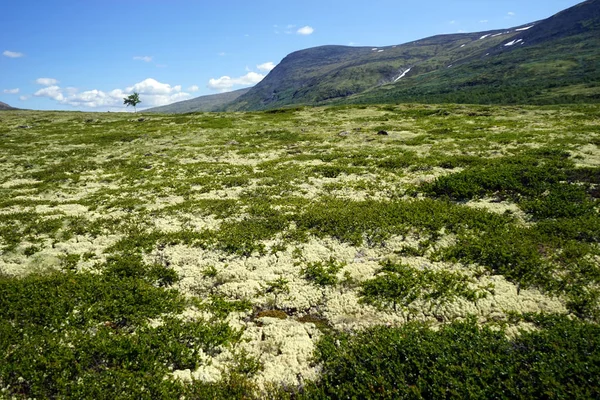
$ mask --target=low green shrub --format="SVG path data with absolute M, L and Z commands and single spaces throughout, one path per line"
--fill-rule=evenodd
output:
M 319 262 L 309 263 L 301 269 L 300 273 L 304 276 L 305 279 L 319 286 L 335 286 L 338 282 L 337 273 L 342 270 L 345 265 L 344 263 L 338 262 L 335 259 L 331 258 L 325 262 Z
M 484 296 L 484 292 L 469 288 L 470 279 L 458 273 L 447 271 L 419 270 L 403 264 L 398 264 L 387 261 L 381 265 L 376 277 L 363 282 L 359 292 L 360 302 L 370 304 L 382 309 L 391 308 L 396 312 L 399 305 L 403 310 L 416 300 L 430 301 L 434 304 L 441 304 L 456 297 L 460 297 L 473 301 Z
M 542 318 L 538 330 L 522 333 L 514 339 L 508 339 L 503 331 L 495 331 L 478 326 L 474 320 L 453 323 L 435 331 L 420 323 L 411 323 L 398 328 L 377 327 L 355 334 L 338 334 L 324 337 L 318 345 L 317 360 L 323 364 L 321 381 L 310 383 L 298 397 L 308 399 L 336 398 L 425 399 L 456 398 L 563 398 L 587 399 L 600 397 L 600 329 L 597 325 L 573 320 L 564 317 Z

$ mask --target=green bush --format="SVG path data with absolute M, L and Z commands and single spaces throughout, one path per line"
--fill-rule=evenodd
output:
M 345 265 L 344 263 L 338 263 L 335 259 L 331 258 L 326 262 L 319 262 L 309 263 L 301 269 L 300 273 L 309 281 L 319 286 L 334 286 L 338 283 L 338 279 L 336 275 Z
M 453 323 L 435 331 L 419 323 L 411 323 L 399 328 L 376 327 L 357 334 L 340 334 L 324 337 L 319 344 L 317 356 L 323 366 L 322 377 L 319 382 L 309 384 L 301 397 L 309 399 L 334 398 L 429 399 L 452 398 L 565 398 L 587 399 L 600 397 L 600 328 L 596 325 L 564 318 L 542 319 L 539 330 L 522 334 L 514 339 L 508 339 L 503 332 L 479 327 L 474 320 Z
M 481 291 L 474 290 L 469 287 L 470 280 L 466 277 L 457 273 L 446 271 L 419 270 L 403 264 L 396 264 L 389 261 L 383 263 L 376 277 L 362 283 L 359 294 L 361 302 L 374 305 L 380 308 L 391 308 L 396 312 L 398 306 L 405 308 L 415 301 L 420 300 L 430 301 L 435 304 L 439 304 L 457 297 L 461 297 L 473 301 L 484 295 Z

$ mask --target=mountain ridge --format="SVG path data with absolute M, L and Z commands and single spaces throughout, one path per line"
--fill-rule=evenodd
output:
M 263 110 L 304 105 L 321 105 L 355 103 L 441 102 L 512 104 L 547 104 L 565 102 L 600 102 L 600 0 L 587 0 L 544 19 L 508 28 L 466 33 L 440 34 L 401 44 L 380 47 L 327 45 L 299 50 L 289 54 L 260 82 L 232 99 L 205 108 L 181 107 L 174 112 L 213 111 L 244 111 Z M 189 105 L 210 95 L 175 104 Z M 150 111 L 164 112 L 169 108 L 159 107 Z
M 147 113 L 179 113 L 198 112 L 203 111 L 208 112 L 217 110 L 221 107 L 233 101 L 238 97 L 246 93 L 251 88 L 244 88 L 229 92 L 203 96 L 201 96 L 191 99 L 178 102 L 163 106 L 155 107 L 144 110 Z
M 508 57 L 508 53 L 518 53 L 527 48 L 538 46 L 527 54 L 545 62 L 538 70 L 543 71 L 552 64 L 560 63 L 583 56 L 582 63 L 594 63 L 593 71 L 600 69 L 596 64 L 600 54 L 598 50 L 591 52 L 581 48 L 587 43 L 591 47 L 600 48 L 596 35 L 600 38 L 600 0 L 588 0 L 558 13 L 545 19 L 509 28 L 470 33 L 436 35 L 396 46 L 350 48 L 345 46 L 324 46 L 292 52 L 260 82 L 248 92 L 227 106 L 226 110 L 257 110 L 299 105 L 314 105 L 349 102 L 444 101 L 512 103 L 517 102 L 542 103 L 569 100 L 569 96 L 556 95 L 554 99 L 543 97 L 528 97 L 520 95 L 485 96 L 481 99 L 446 96 L 445 92 L 451 91 L 455 85 L 454 73 L 445 70 L 463 66 L 471 66 L 475 69 L 481 69 L 491 64 L 495 75 L 471 71 L 471 84 L 484 90 L 493 91 L 499 88 L 502 94 L 515 85 L 501 79 L 517 66 L 511 62 L 517 59 L 521 62 L 523 57 Z M 438 82 L 424 90 L 414 87 L 401 89 L 397 96 L 393 96 L 385 86 L 398 80 L 407 86 L 414 82 L 416 76 L 434 73 L 440 74 Z M 575 83 L 566 70 L 563 74 L 553 74 L 554 84 L 560 84 L 562 78 L 569 78 L 570 85 L 589 84 L 585 76 L 576 71 L 580 79 Z M 539 46 L 545 46 L 549 52 L 555 44 L 561 49 L 550 59 L 542 54 Z M 568 38 L 586 39 L 569 50 Z M 536 90 L 542 90 L 544 85 L 537 81 L 530 86 Z M 501 69 L 494 65 L 496 56 L 504 64 Z M 578 99 L 596 101 L 595 95 Z M 386 96 L 376 96 L 372 92 L 385 92 Z M 530 77 L 534 82 L 536 71 L 532 70 Z M 594 82 L 600 82 L 594 71 L 593 78 Z M 410 96 L 402 90 L 414 91 Z M 582 64 L 576 68 L 586 69 Z
M 11 106 L 3 102 L 0 102 L 0 111 L 5 110 L 17 110 L 17 108 Z

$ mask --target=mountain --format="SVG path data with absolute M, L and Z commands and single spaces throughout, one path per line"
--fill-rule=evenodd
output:
M 143 111 L 146 113 L 183 113 L 205 111 L 214 111 L 233 101 L 250 90 L 250 88 L 243 88 L 235 91 L 212 95 L 202 96 L 188 100 L 173 103 L 169 105 L 151 108 Z
M 7 110 L 16 110 L 16 108 L 12 107 L 5 103 L 1 102 L 0 103 L 0 111 Z
M 323 46 L 290 53 L 258 84 L 223 108 L 229 110 L 259 110 L 295 105 L 316 105 L 320 104 L 410 102 L 517 103 L 544 104 L 562 102 L 600 102 L 600 0 L 588 0 L 546 19 L 511 28 L 474 33 L 439 35 L 396 46 L 373 47 Z

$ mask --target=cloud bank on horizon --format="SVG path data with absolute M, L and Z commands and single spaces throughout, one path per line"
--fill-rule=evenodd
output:
M 99 108 L 107 109 L 122 108 L 124 98 L 135 92 L 139 93 L 144 108 L 164 105 L 179 101 L 188 99 L 192 97 L 190 93 L 183 91 L 180 85 L 172 86 L 168 84 L 160 82 L 152 78 L 148 78 L 124 89 L 114 89 L 107 92 L 95 89 L 92 90 L 80 91 L 76 88 L 70 87 L 63 88 L 53 83 L 57 80 L 49 78 L 41 78 L 37 81 L 43 81 L 50 84 L 34 93 L 35 97 L 43 97 L 51 99 L 61 104 L 94 109 Z
M 33 97 L 50 99 L 60 104 L 93 109 L 125 110 L 123 103 L 124 98 L 135 92 L 140 94 L 142 101 L 141 109 L 166 105 L 176 102 L 186 100 L 193 97 L 192 93 L 200 90 L 199 85 L 191 85 L 184 91 L 181 85 L 171 85 L 152 78 L 148 78 L 123 89 L 118 88 L 108 91 L 95 89 L 82 91 L 73 87 L 60 87 L 57 79 L 44 77 L 35 79 L 35 83 L 45 87 L 34 92 Z M 222 76 L 218 78 L 211 78 L 207 84 L 208 89 L 222 93 L 254 85 L 261 81 L 266 76 L 261 73 L 250 71 L 239 77 Z M 272 62 L 266 62 L 256 66 L 259 71 L 270 72 L 276 65 Z M 20 89 L 4 89 L 4 93 L 11 94 L 18 94 Z M 19 100 L 26 101 L 28 96 L 21 96 Z

